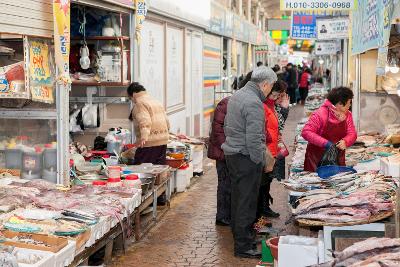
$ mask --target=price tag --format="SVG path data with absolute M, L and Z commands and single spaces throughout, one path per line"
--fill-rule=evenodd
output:
M 281 10 L 303 10 L 301 11 L 310 10 L 352 10 L 356 9 L 356 0 L 281 0 Z

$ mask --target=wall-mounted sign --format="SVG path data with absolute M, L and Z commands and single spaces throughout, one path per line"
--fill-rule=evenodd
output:
M 334 41 L 329 42 L 327 41 L 323 42 L 317 41 L 315 44 L 315 54 L 318 55 L 333 55 L 340 51 L 339 43 Z
M 311 0 L 281 0 L 281 10 L 298 10 L 296 11 L 303 10 L 352 10 L 356 9 L 357 5 L 356 4 L 356 0 L 317 0 L 319 1 Z
M 29 67 L 29 71 L 31 79 L 38 82 L 49 83 L 51 76 L 49 62 L 49 47 L 46 43 L 38 41 L 34 41 L 30 43 L 29 53 L 30 57 Z
M 328 14 L 324 11 L 321 12 L 317 11 L 292 11 L 292 20 L 291 35 L 292 39 L 317 39 L 317 24 L 316 26 L 317 17 L 323 17 Z
M 317 19 L 317 34 L 318 40 L 328 40 L 341 39 L 345 39 L 349 38 L 349 18 L 345 17 L 344 18 L 326 19 Z
M 54 68 L 53 70 L 54 62 L 53 52 L 51 49 L 51 45 L 50 41 L 45 39 L 41 39 L 29 38 L 28 41 L 29 52 L 28 69 L 29 87 L 32 101 L 42 102 L 51 104 L 54 103 Z
M 255 50 L 256 52 L 259 51 L 268 51 L 268 45 L 262 45 L 260 46 L 255 46 Z
M 277 30 L 290 30 L 291 25 L 291 21 L 288 19 L 268 19 L 267 22 L 267 27 L 268 31 Z

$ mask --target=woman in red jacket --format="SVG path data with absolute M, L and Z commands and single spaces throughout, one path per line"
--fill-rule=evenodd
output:
M 272 90 L 265 103 L 264 102 L 264 107 L 266 123 L 266 139 L 267 147 L 272 156 L 276 158 L 278 151 L 278 145 L 280 138 L 279 124 L 278 117 L 277 113 L 275 109 L 275 101 L 284 94 L 286 93 L 287 84 L 285 82 L 278 80 L 274 85 Z M 281 215 L 270 208 L 270 204 L 272 204 L 273 200 L 270 194 L 270 188 L 273 178 L 272 172 L 268 172 L 263 174 L 262 180 L 259 193 L 258 204 L 258 217 L 263 217 L 261 216 L 276 218 Z
M 324 104 L 316 111 L 312 115 L 302 131 L 302 137 L 309 142 L 306 151 L 304 167 L 304 171 L 315 172 L 326 150 L 335 145 L 339 149 L 338 160 L 339 165 L 345 166 L 345 149 L 353 145 L 357 138 L 357 133 L 354 124 L 351 112 L 349 111 L 353 97 L 353 93 L 352 90 L 346 87 L 339 87 L 331 90 Z
M 303 106 L 308 95 L 309 87 L 311 81 L 312 73 L 310 69 L 308 67 L 302 74 L 300 78 L 299 86 L 299 90 L 301 99 L 301 103 Z
M 208 158 L 216 160 L 216 165 L 218 177 L 217 198 L 217 204 L 216 225 L 222 226 L 226 226 L 230 225 L 231 215 L 231 190 L 230 179 L 227 167 L 223 150 L 221 148 L 222 144 L 224 143 L 226 138 L 224 132 L 224 120 L 227 112 L 227 108 L 229 97 L 228 97 L 221 100 L 217 106 L 214 112 L 214 116 L 212 124 L 209 142 L 208 153 Z

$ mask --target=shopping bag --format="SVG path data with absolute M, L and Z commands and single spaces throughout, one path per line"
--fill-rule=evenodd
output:
M 289 152 L 286 145 L 285 145 L 283 141 L 282 141 L 278 143 L 278 148 L 277 159 L 282 159 L 288 156 L 289 156 Z
M 338 154 L 339 152 L 335 145 L 331 145 L 325 152 L 318 166 L 318 167 L 330 165 L 338 165 Z

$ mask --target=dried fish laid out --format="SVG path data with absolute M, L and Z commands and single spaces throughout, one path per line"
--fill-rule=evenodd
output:
M 12 254 L 13 250 L 13 247 L 5 246 L 1 246 L 0 244 L 0 266 L 3 267 L 18 267 L 19 265 L 17 261 L 17 258 Z
M 358 144 L 359 143 L 363 143 L 366 146 L 373 146 L 375 145 L 384 143 L 385 139 L 385 136 L 381 135 L 378 133 L 370 133 L 366 134 L 360 134 L 357 139 Z
M 312 266 L 310 267 L 393 267 L 400 266 L 400 239 L 382 238 L 370 238 L 356 243 L 340 252 L 333 252 L 334 260 L 326 263 Z
M 306 220 L 319 221 L 325 223 L 324 225 L 343 223 L 358 223 L 369 222 L 379 215 L 385 215 L 389 216 L 392 214 L 394 207 L 392 196 L 384 192 L 377 192 L 373 190 L 364 190 L 359 192 L 355 192 L 349 195 L 333 195 L 301 201 L 293 213 L 297 221 L 298 220 Z
M 304 172 L 296 173 L 292 173 L 287 181 L 281 183 L 288 189 L 292 191 L 303 192 L 313 191 L 317 189 L 329 189 L 338 194 L 349 194 L 367 187 L 371 190 L 376 190 L 376 192 L 391 192 L 397 188 L 398 184 L 398 180 L 388 177 L 386 177 L 377 171 L 367 171 L 369 172 L 353 173 L 341 173 L 331 177 L 328 179 L 322 179 L 315 173 Z

